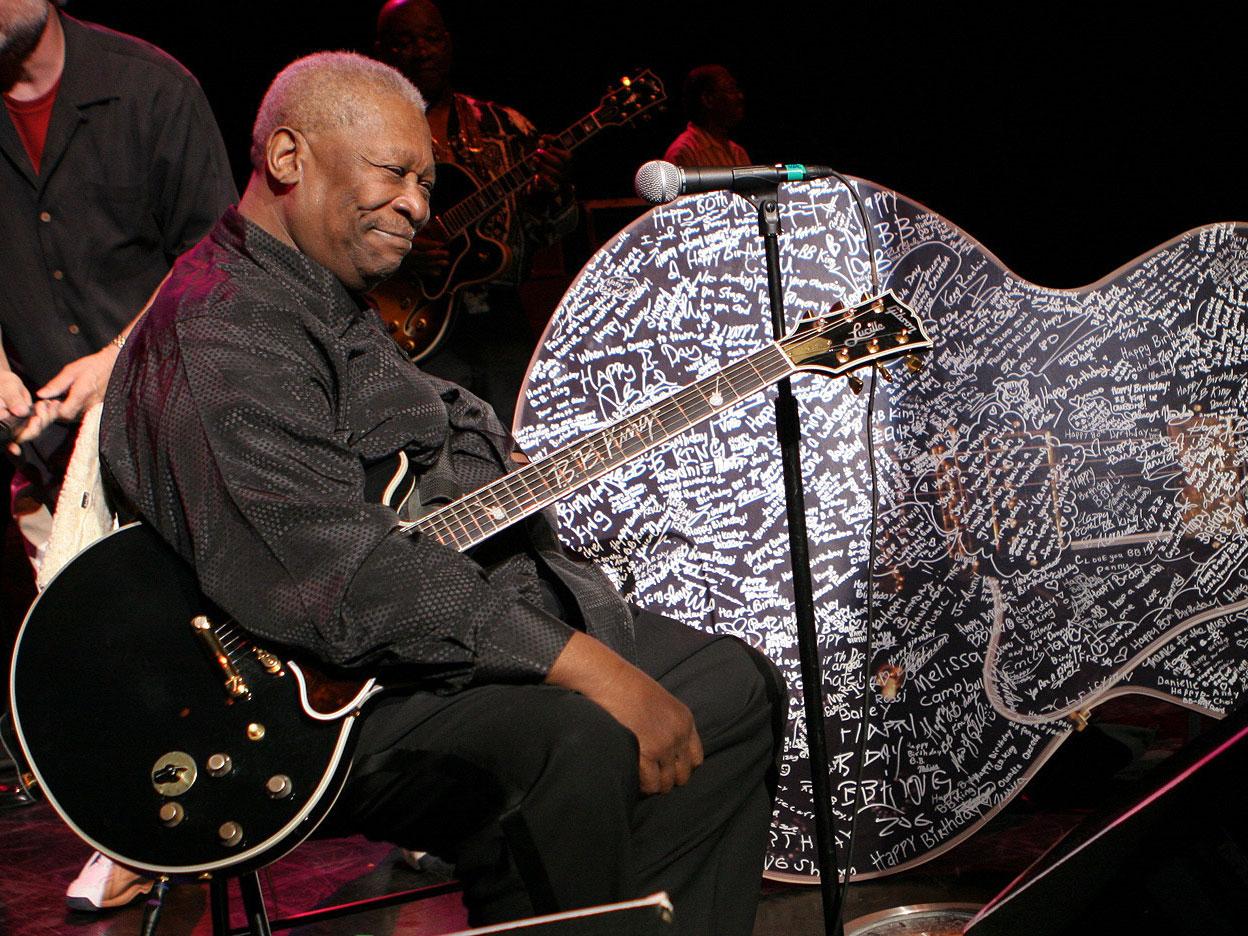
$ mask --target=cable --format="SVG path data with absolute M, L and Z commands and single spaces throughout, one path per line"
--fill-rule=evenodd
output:
M 868 257 L 871 269 L 872 278 L 873 294 L 878 295 L 881 290 L 879 274 L 876 262 L 876 247 L 871 227 L 868 222 L 865 210 L 865 206 L 857 190 L 844 175 L 833 170 L 830 175 L 841 182 L 849 192 L 857 208 L 861 224 L 867 241 Z
M 867 610 L 864 638 L 864 655 L 861 679 L 860 731 L 857 748 L 853 806 L 850 811 L 850 820 L 845 852 L 845 872 L 840 882 L 837 901 L 838 910 L 844 907 L 853 859 L 853 850 L 865 763 L 870 713 L 871 657 L 875 618 L 874 570 L 876 565 L 879 491 L 877 467 L 875 457 L 873 423 L 878 376 L 872 374 L 866 412 L 866 445 L 871 493 L 871 514 L 867 571 Z M 878 295 L 881 290 L 873 232 L 866 215 L 865 206 L 859 193 L 846 177 L 835 171 L 831 174 L 846 187 L 856 205 L 865 236 L 871 270 L 873 295 Z
M 878 378 L 873 374 L 869 390 L 867 412 L 867 451 L 871 492 L 871 519 L 869 531 L 869 548 L 867 568 L 867 610 L 864 639 L 862 679 L 862 699 L 860 711 L 860 734 L 856 756 L 856 771 L 853 808 L 850 813 L 850 824 L 846 847 L 846 872 L 841 882 L 838 903 L 843 906 L 849 882 L 849 871 L 853 858 L 853 847 L 864 771 L 869 724 L 871 692 L 871 655 L 874 631 L 875 607 L 874 571 L 877 553 L 878 501 L 879 497 L 877 468 L 874 453 L 873 419 Z

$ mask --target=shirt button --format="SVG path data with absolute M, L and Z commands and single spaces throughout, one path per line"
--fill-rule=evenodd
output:
M 64 274 L 62 270 L 57 269 L 53 271 L 52 275 L 54 279 L 59 280 L 57 281 L 64 279 Z
M 69 333 L 75 335 L 79 334 L 80 329 L 77 324 L 71 323 L 68 327 Z
M 50 222 L 52 217 L 50 213 L 46 210 L 39 213 L 39 219 L 43 222 Z

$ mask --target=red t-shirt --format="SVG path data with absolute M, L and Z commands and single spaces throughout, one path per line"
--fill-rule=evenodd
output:
M 36 99 L 25 101 L 14 100 L 7 94 L 3 95 L 5 104 L 18 134 L 37 174 L 39 173 L 49 123 L 60 82 L 59 78 L 50 90 Z

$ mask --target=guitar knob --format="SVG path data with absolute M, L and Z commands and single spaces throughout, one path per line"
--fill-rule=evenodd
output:
M 280 774 L 270 777 L 266 783 L 266 791 L 271 799 L 283 799 L 289 796 L 293 790 L 293 786 L 289 777 L 285 775 Z
M 206 760 L 206 769 L 210 776 L 217 777 L 223 777 L 229 774 L 232 769 L 232 760 L 228 754 L 220 753 L 215 753 Z
M 924 364 L 923 360 L 916 355 L 907 355 L 904 359 L 905 365 L 911 373 L 916 373 L 923 369 Z
M 234 821 L 228 821 L 220 825 L 218 832 L 219 839 L 222 845 L 229 847 L 237 846 L 243 840 L 243 830 L 240 824 Z
M 185 815 L 184 809 L 181 804 L 174 802 L 168 802 L 161 806 L 159 813 L 159 817 L 162 824 L 171 828 L 177 826 L 183 819 Z

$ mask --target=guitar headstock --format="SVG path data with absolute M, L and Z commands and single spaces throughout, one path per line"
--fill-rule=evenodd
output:
M 912 371 L 922 366 L 917 354 L 928 350 L 934 345 L 917 314 L 890 290 L 849 307 L 837 306 L 824 315 L 804 318 L 778 345 L 798 369 L 822 371 L 842 377 L 863 366 L 904 357 Z
M 648 68 L 635 75 L 621 79 L 619 86 L 612 89 L 605 94 L 593 115 L 600 125 L 626 125 L 666 102 L 666 94 L 662 81 Z

